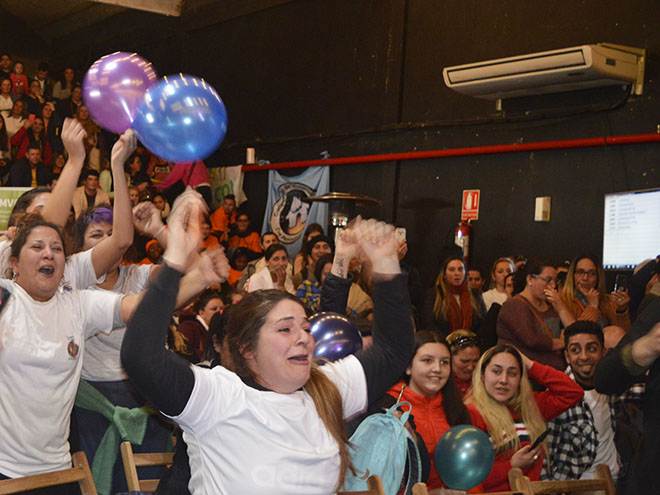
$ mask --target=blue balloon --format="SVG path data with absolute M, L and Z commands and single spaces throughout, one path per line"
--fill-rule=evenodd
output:
M 227 115 L 224 104 L 215 89 L 202 79 L 187 75 L 166 76 L 147 90 L 137 110 L 132 126 L 141 142 L 153 153 L 159 157 L 172 162 L 188 162 L 206 158 L 216 150 L 225 136 L 227 127 Z
M 321 358 L 331 361 L 337 360 L 359 351 L 362 347 L 362 339 L 359 331 L 355 325 L 345 316 L 331 312 L 323 312 L 315 315 L 310 318 L 311 328 L 311 334 L 314 338 L 315 342 L 314 358 Z
M 447 487 L 457 490 L 468 490 L 482 482 L 488 475 L 492 468 L 494 460 L 494 451 L 489 438 L 484 432 L 473 426 L 467 425 L 453 426 L 441 437 L 436 446 L 434 456 L 436 470 Z

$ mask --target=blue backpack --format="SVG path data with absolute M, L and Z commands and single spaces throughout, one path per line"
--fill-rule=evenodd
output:
M 341 491 L 356 491 L 367 490 L 367 479 L 372 475 L 377 475 L 381 477 L 385 494 L 392 495 L 399 493 L 406 473 L 407 479 L 404 494 L 410 495 L 414 484 L 421 481 L 421 467 L 420 456 L 415 439 L 404 426 L 410 414 L 411 406 L 409 402 L 398 402 L 386 412 L 374 414 L 366 418 L 358 427 L 350 439 L 351 447 L 349 447 L 352 461 L 356 471 L 355 475 L 348 471 Z M 402 414 L 400 419 L 392 414 L 404 405 L 408 406 L 408 410 Z

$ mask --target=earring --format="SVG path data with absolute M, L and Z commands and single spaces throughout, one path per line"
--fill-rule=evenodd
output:
M 16 271 L 13 271 L 12 281 L 15 281 L 17 277 L 17 275 L 18 275 Z

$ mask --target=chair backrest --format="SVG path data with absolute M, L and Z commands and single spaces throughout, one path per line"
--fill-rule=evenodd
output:
M 81 451 L 73 454 L 72 459 L 73 467 L 71 468 L 47 473 L 0 481 L 0 495 L 9 495 L 36 489 L 78 482 L 82 495 L 97 495 L 97 491 L 93 479 L 92 474 L 85 453 Z
M 339 492 L 335 495 L 385 495 L 385 494 L 381 478 L 376 475 L 371 475 L 367 480 L 367 490 L 346 492 L 346 491 Z
M 155 492 L 160 480 L 156 479 L 151 479 L 139 480 L 137 472 L 137 467 L 152 466 L 168 466 L 172 464 L 173 460 L 173 453 L 133 453 L 132 447 L 130 442 L 123 442 L 120 447 L 127 484 L 129 491 Z
M 616 489 L 608 466 L 604 464 L 596 465 L 595 478 L 591 480 L 564 480 L 530 481 L 522 472 L 518 467 L 510 470 L 508 475 L 510 487 L 515 490 L 520 490 L 525 489 L 534 495 L 557 494 L 568 494 L 590 492 L 599 492 L 605 495 L 616 495 Z
M 416 483 L 412 488 L 412 495 L 429 495 L 429 492 L 426 483 Z M 518 491 L 496 492 L 490 492 L 486 494 L 471 494 L 474 495 L 532 495 L 531 493 L 523 490 L 516 490 Z

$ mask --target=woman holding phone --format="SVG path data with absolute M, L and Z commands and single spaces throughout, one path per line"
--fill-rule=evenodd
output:
M 576 258 L 572 261 L 568 271 L 565 284 L 560 293 L 561 298 L 571 314 L 577 320 L 593 321 L 599 324 L 604 330 L 606 342 L 606 347 L 614 347 L 617 343 L 610 340 L 619 338 L 630 330 L 631 322 L 628 308 L 630 300 L 626 287 L 608 294 L 605 289 L 605 278 L 603 270 L 595 257 L 584 255 Z
M 563 372 L 531 360 L 511 345 L 498 345 L 487 350 L 480 359 L 473 377 L 472 388 L 468 391 L 465 401 L 472 419 L 472 424 L 488 434 L 494 447 L 496 457 L 491 471 L 482 484 L 485 492 L 508 490 L 508 473 L 511 468 L 518 467 L 533 481 L 538 481 L 542 470 L 545 447 L 540 443 L 532 449 L 533 443 L 544 434 L 546 427 L 545 422 L 557 416 L 581 400 L 584 394 L 584 390 Z M 542 392 L 532 392 L 530 378 L 547 388 Z

